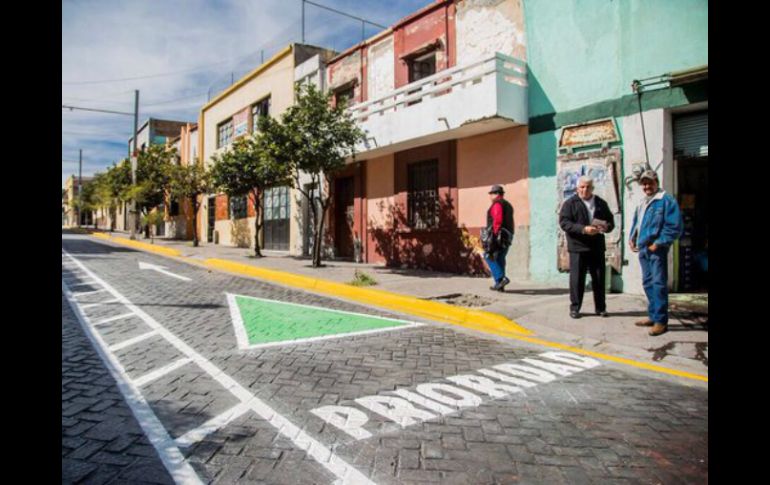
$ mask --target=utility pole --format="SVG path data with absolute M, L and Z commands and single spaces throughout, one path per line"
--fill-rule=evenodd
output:
M 301 37 L 303 45 L 305 42 L 305 0 L 301 0 L 301 6 L 302 6 L 301 10 L 302 14 L 301 13 L 302 33 Z
M 130 159 L 131 165 L 131 169 L 132 185 L 136 185 L 136 174 L 138 150 L 138 120 L 139 98 L 139 90 L 135 90 L 134 128 L 133 147 L 133 152 Z M 136 200 L 132 198 L 131 205 L 131 217 L 130 240 L 136 240 L 136 219 L 137 215 L 136 204 Z
M 77 220 L 77 227 L 79 228 L 81 225 L 80 221 L 81 219 L 82 195 L 82 148 L 79 151 L 79 166 L 78 189 L 78 197 Z

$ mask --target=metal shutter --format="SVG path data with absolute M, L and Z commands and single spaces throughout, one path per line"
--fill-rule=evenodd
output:
M 674 119 L 674 154 L 679 156 L 696 157 L 701 157 L 708 156 L 708 111 L 699 113 L 679 116 Z

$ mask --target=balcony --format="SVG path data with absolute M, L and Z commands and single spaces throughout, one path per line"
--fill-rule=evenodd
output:
M 366 133 L 366 141 L 357 147 L 357 159 L 372 158 L 423 145 L 481 134 L 515 126 L 526 125 L 528 121 L 526 62 L 498 53 L 486 59 L 463 66 L 456 66 L 402 87 L 382 97 L 352 106 L 348 110 L 353 118 Z

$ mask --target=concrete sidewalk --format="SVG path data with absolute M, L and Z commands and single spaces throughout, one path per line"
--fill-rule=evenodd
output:
M 707 295 L 694 301 L 672 295 L 672 309 L 668 333 L 657 337 L 647 336 L 647 329 L 634 326 L 634 321 L 646 316 L 646 300 L 643 296 L 612 294 L 607 295 L 609 319 L 594 316 L 592 296 L 588 290 L 584 298 L 584 317 L 576 320 L 569 317 L 569 293 L 567 285 L 556 287 L 520 280 L 512 281 L 504 293 L 490 291 L 491 279 L 444 273 L 386 267 L 382 265 L 360 264 L 343 261 L 324 261 L 324 267 L 313 268 L 310 258 L 300 258 L 276 252 L 263 251 L 264 258 L 255 258 L 251 249 L 208 245 L 194 248 L 191 241 L 179 241 L 155 238 L 154 245 L 178 250 L 183 257 L 201 261 L 211 258 L 217 258 L 261 268 L 276 270 L 341 283 L 348 283 L 355 279 L 355 271 L 361 271 L 378 282 L 374 288 L 436 301 L 469 307 L 505 316 L 532 331 L 540 338 L 589 350 L 618 356 L 707 376 L 708 367 Z M 146 243 L 151 242 L 140 237 L 136 240 Z M 115 236 L 124 237 L 125 233 L 115 232 Z

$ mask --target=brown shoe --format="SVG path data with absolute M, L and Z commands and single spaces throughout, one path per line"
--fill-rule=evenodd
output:
M 662 324 L 658 323 L 654 323 L 653 327 L 650 329 L 649 334 L 651 336 L 657 336 L 667 332 L 667 325 Z
M 650 319 L 646 318 L 635 322 L 635 326 L 646 327 L 653 326 L 654 322 Z

